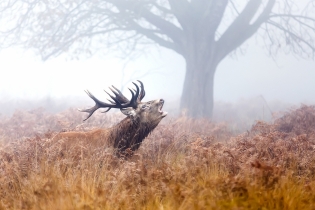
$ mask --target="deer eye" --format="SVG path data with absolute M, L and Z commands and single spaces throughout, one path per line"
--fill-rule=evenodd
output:
M 147 106 L 145 104 L 140 107 L 143 109 L 145 109 Z

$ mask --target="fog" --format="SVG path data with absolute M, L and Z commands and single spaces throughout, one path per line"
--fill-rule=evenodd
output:
M 72 107 L 90 106 L 94 103 L 83 91 L 87 89 L 99 98 L 105 100 L 107 96 L 102 90 L 113 84 L 130 96 L 126 88 L 132 86 L 131 82 L 138 79 L 144 82 L 146 93 L 146 100 L 161 98 L 166 100 L 165 109 L 178 110 L 180 97 L 182 93 L 185 70 L 185 62 L 181 55 L 177 54 L 173 51 L 162 48 L 153 48 L 146 54 L 134 60 L 129 61 L 118 58 L 111 54 L 96 54 L 90 58 L 78 60 L 70 60 L 66 53 L 56 58 L 51 58 L 46 62 L 41 61 L 40 56 L 29 50 L 23 50 L 16 47 L 0 50 L 0 115 L 11 115 L 15 109 L 32 109 L 42 106 L 51 111 L 58 111 Z M 215 110 L 219 108 L 219 104 L 226 103 L 236 104 L 243 100 L 248 101 L 257 100 L 266 106 L 270 103 L 276 104 L 281 103 L 290 105 L 309 104 L 315 103 L 315 66 L 314 60 L 297 59 L 293 54 L 280 54 L 273 58 L 269 57 L 262 43 L 257 43 L 255 35 L 242 45 L 242 54 L 238 49 L 236 55 L 226 57 L 218 66 L 215 77 L 214 94 Z M 232 20 L 227 18 L 227 22 Z M 226 23 L 225 27 L 230 25 Z
M 0 96 L 1 104 L 7 104 L 7 109 L 0 109 L 1 114 L 11 114 L 15 108 L 23 108 L 23 104 L 10 105 L 10 102 L 22 100 L 27 101 L 46 99 L 62 101 L 58 109 L 80 106 L 93 103 L 83 91 L 87 89 L 100 98 L 105 99 L 107 95 L 102 91 L 112 84 L 121 89 L 124 85 L 124 90 L 131 85 L 131 81 L 139 79 L 144 82 L 147 94 L 145 99 L 164 98 L 174 106 L 178 106 L 183 84 L 185 72 L 185 63 L 183 58 L 170 50 L 160 49 L 152 49 L 151 53 L 132 61 L 127 62 L 111 55 L 96 55 L 89 59 L 79 60 L 69 60 L 66 55 L 43 62 L 30 51 L 22 51 L 18 49 L 7 49 L 0 53 L 0 69 L 1 74 L 0 81 Z M 214 97 L 215 101 L 235 103 L 242 99 L 246 99 L 263 97 L 267 102 L 278 101 L 283 103 L 296 104 L 305 103 L 310 104 L 315 102 L 315 69 L 314 61 L 298 59 L 291 55 L 280 55 L 274 59 L 270 58 L 262 48 L 256 45 L 254 39 L 250 39 L 245 45 L 246 53 L 227 58 L 221 62 L 216 72 Z M 29 108 L 36 108 L 36 104 Z

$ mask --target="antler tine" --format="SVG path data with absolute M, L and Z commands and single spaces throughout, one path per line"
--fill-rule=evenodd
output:
M 136 83 L 132 82 L 136 87 L 136 93 L 135 97 L 138 98 L 139 94 L 139 87 Z
M 128 103 L 129 101 L 121 92 L 121 91 L 114 86 L 113 85 L 111 86 L 115 89 L 113 90 L 110 86 L 109 88 L 115 95 L 118 100 L 122 103 Z
M 113 96 L 106 91 L 107 90 L 103 90 L 113 99 L 113 101 L 109 100 L 111 103 L 115 104 L 116 103 L 117 104 L 121 104 L 119 100 L 118 100 Z M 112 102 L 114 101 L 115 103 Z
M 137 105 L 135 100 L 135 96 L 133 91 L 129 88 L 128 88 L 132 95 L 132 97 L 129 103 L 131 104 L 131 106 L 135 108 Z
M 105 113 L 109 111 L 111 108 L 109 108 L 106 110 L 101 112 L 101 113 Z
M 97 99 L 94 95 L 87 90 L 85 91 L 87 94 L 95 103 L 96 104 L 92 107 L 87 109 L 77 109 L 82 112 L 86 112 L 89 113 L 89 114 L 86 119 L 83 120 L 85 121 L 92 116 L 96 110 L 100 108 L 108 108 L 105 112 L 109 111 L 112 108 L 125 108 L 133 106 L 134 105 L 130 102 L 125 104 L 122 104 L 118 101 L 112 96 L 109 94 L 113 99 L 115 102 L 112 101 L 110 102 L 114 104 L 109 104 L 101 101 Z M 134 93 L 132 97 L 134 98 Z
M 115 104 L 115 102 L 109 99 L 106 99 L 113 104 Z
M 139 91 L 139 87 L 136 83 L 132 82 L 135 86 L 136 88 L 136 92 L 135 90 L 136 93 L 134 97 L 132 97 L 132 102 L 131 103 L 135 106 L 133 107 L 137 107 L 137 106 L 139 102 L 138 103 Z M 130 89 L 128 89 L 132 92 L 134 92 Z
M 90 113 L 89 114 L 83 121 L 86 121 L 95 111 L 101 107 L 100 104 L 101 101 L 100 101 L 92 94 L 87 90 L 85 90 L 85 91 L 89 97 L 93 99 L 95 102 L 96 103 L 95 106 L 92 107 L 87 109 L 78 109 L 78 111 Z
M 136 88 L 134 91 L 129 88 L 128 88 L 130 91 L 132 96 L 130 100 L 127 99 L 116 87 L 112 86 L 113 90 L 110 86 L 109 89 L 113 92 L 115 96 L 114 96 L 110 94 L 105 90 L 104 91 L 109 95 L 112 100 L 108 99 L 108 100 L 111 104 L 103 102 L 99 100 L 92 94 L 87 90 L 85 91 L 90 98 L 96 103 L 93 107 L 86 109 L 77 109 L 80 111 L 89 113 L 89 114 L 86 119 L 83 120 L 86 121 L 97 109 L 102 108 L 106 108 L 108 109 L 104 111 L 101 113 L 107 112 L 112 108 L 117 108 L 121 109 L 128 108 L 128 107 L 137 108 L 139 102 L 138 98 L 143 98 L 144 92 L 143 93 L 143 85 L 140 81 L 141 87 L 141 93 L 137 84 L 133 82 Z M 139 93 L 140 93 L 140 97 L 139 97 Z
M 140 87 L 141 89 L 139 99 L 140 97 L 140 101 L 144 98 L 145 94 L 144 86 L 142 82 L 140 80 L 136 80 L 140 83 Z

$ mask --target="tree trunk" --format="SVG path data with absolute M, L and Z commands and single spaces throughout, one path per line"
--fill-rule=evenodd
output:
M 213 112 L 213 97 L 214 77 L 217 64 L 216 62 L 212 62 L 213 59 L 207 59 L 207 61 L 202 62 L 198 59 L 186 59 L 186 73 L 184 83 L 183 91 L 181 99 L 181 109 L 187 111 L 188 116 L 195 118 L 206 118 L 211 119 Z
M 183 39 L 181 47 L 183 56 L 186 62 L 186 72 L 181 100 L 181 109 L 185 109 L 189 117 L 196 118 L 206 118 L 211 119 L 213 111 L 213 97 L 214 79 L 216 68 L 223 56 L 218 56 L 218 50 L 217 42 L 215 39 L 216 31 L 220 24 L 226 7 L 229 1 L 228 0 L 212 1 L 202 0 L 200 1 L 194 1 L 190 4 L 192 13 L 190 17 L 182 24 L 186 27 L 183 28 Z

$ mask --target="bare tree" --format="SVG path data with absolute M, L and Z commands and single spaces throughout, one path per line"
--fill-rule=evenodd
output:
M 117 50 L 127 56 L 145 52 L 148 48 L 143 47 L 149 44 L 171 49 L 183 56 L 186 62 L 186 73 L 181 101 L 181 108 L 188 108 L 190 116 L 211 118 L 213 106 L 213 88 L 215 71 L 219 63 L 228 55 L 236 50 L 247 40 L 255 34 L 260 35 L 271 55 L 275 55 L 278 51 L 291 52 L 298 56 L 310 58 L 314 58 L 315 46 L 314 40 L 315 34 L 315 0 L 309 0 L 298 1 L 292 0 L 153 0 L 1 0 L 0 7 L 0 24 L 7 23 L 8 28 L 1 29 L 2 47 L 14 45 L 20 45 L 26 48 L 33 48 L 41 55 L 43 60 L 66 52 L 74 57 L 82 55 L 92 55 L 100 50 L 104 52 Z

